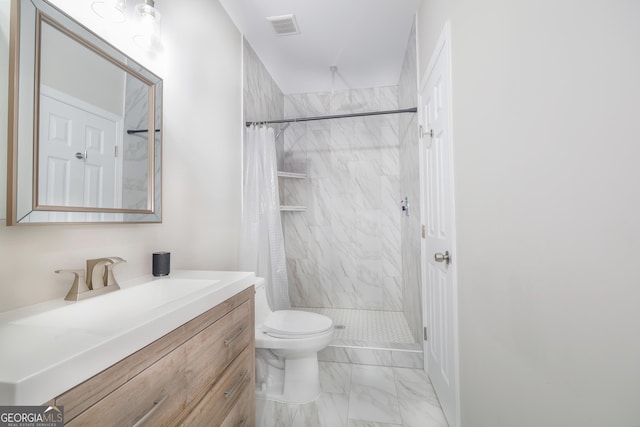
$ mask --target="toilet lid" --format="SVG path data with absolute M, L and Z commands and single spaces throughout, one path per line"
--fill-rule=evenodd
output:
M 330 318 L 316 313 L 296 310 L 282 310 L 271 313 L 263 323 L 263 331 L 272 336 L 289 337 L 293 338 L 297 336 L 317 334 L 327 331 L 332 328 L 333 322 Z

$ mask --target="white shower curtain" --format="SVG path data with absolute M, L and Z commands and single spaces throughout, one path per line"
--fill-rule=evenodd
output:
M 244 157 L 243 204 L 242 230 L 240 264 L 242 270 L 254 272 L 265 279 L 267 293 L 272 310 L 290 309 L 286 263 L 280 211 L 274 129 L 265 127 L 250 126 L 246 131 Z

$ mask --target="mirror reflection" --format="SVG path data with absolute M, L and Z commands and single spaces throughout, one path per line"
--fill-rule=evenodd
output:
M 10 192 L 7 224 L 39 222 L 160 222 L 161 122 L 162 80 L 150 72 L 50 4 L 40 0 L 21 1 L 19 37 L 12 73 L 19 81 L 12 100 L 15 105 L 10 144 Z
M 96 53 L 50 23 L 43 21 L 40 38 L 40 73 L 37 198 L 39 206 L 67 206 L 99 208 L 149 209 L 149 148 L 147 133 L 126 134 L 125 130 L 147 128 L 149 119 L 148 85 Z

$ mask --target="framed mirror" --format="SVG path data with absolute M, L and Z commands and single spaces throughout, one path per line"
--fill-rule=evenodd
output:
M 161 222 L 162 102 L 162 80 L 57 8 L 43 0 L 12 0 L 9 109 L 8 192 L 7 224 L 125 222 Z

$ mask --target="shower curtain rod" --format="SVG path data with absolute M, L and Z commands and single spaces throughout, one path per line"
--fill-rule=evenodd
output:
M 376 111 L 357 113 L 353 113 L 337 115 L 293 118 L 287 119 L 256 122 L 246 122 L 246 126 L 249 126 L 253 124 L 275 124 L 290 123 L 312 121 L 330 119 L 346 118 L 368 116 L 392 114 L 403 113 L 417 113 L 417 106 L 412 108 L 380 111 Z

